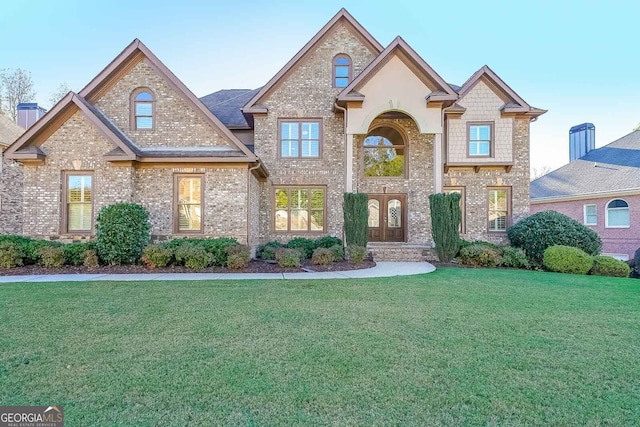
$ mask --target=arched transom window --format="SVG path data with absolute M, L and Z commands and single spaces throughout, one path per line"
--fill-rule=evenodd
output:
M 350 57 L 345 54 L 338 54 L 333 60 L 333 87 L 339 88 L 343 88 L 347 86 L 351 80 L 352 74 L 352 63 Z
M 391 127 L 385 126 L 381 126 L 370 131 L 366 136 L 363 143 L 364 157 L 364 177 L 401 177 L 405 175 L 405 140 L 401 133 L 397 130 Z
M 155 97 L 149 88 L 138 88 L 132 92 L 131 99 L 131 116 L 132 128 L 135 130 L 152 130 L 155 126 Z
M 606 228 L 628 228 L 630 224 L 629 206 L 627 202 L 621 199 L 614 199 L 607 204 L 606 209 Z

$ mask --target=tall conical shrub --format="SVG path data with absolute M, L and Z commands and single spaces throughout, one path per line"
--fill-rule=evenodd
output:
M 366 247 L 368 236 L 368 198 L 367 194 L 361 193 L 344 193 L 343 207 L 345 239 L 347 245 L 356 245 Z
M 431 214 L 432 234 L 435 244 L 435 250 L 440 262 L 449 262 L 457 253 L 460 245 L 459 228 L 461 219 L 460 200 L 461 196 L 457 193 L 444 194 L 443 193 L 429 195 Z

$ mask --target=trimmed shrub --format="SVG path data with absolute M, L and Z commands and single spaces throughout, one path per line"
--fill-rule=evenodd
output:
M 285 246 L 286 248 L 295 249 L 301 249 L 301 253 L 304 259 L 311 258 L 311 257 L 316 246 L 314 241 L 310 239 L 306 238 L 297 237 L 289 241 Z
M 221 237 L 223 238 L 182 238 L 174 239 L 166 243 L 166 246 L 174 250 L 183 244 L 188 243 L 203 248 L 205 251 L 213 256 L 212 265 L 223 267 L 227 265 L 227 255 L 226 248 L 234 245 L 238 245 L 237 239 L 233 238 Z
M 234 245 L 226 248 L 227 256 L 227 267 L 233 269 L 241 269 L 247 267 L 251 258 L 251 251 L 249 247 L 245 245 Z
M 594 262 L 592 257 L 581 249 L 575 247 L 560 245 L 555 245 L 545 249 L 543 257 L 543 264 L 546 269 L 554 272 L 576 274 L 587 274 L 592 267 Z
M 118 203 L 101 208 L 96 220 L 96 246 L 99 257 L 109 264 L 113 265 L 134 264 L 139 260 L 145 247 L 150 242 L 150 234 L 149 213 L 143 206 L 133 203 Z
M 97 253 L 97 251 L 93 249 L 89 249 L 84 252 L 84 257 L 83 266 L 90 268 L 95 268 L 99 267 L 99 259 Z
M 65 255 L 63 247 L 57 246 L 50 246 L 48 247 L 44 247 L 39 250 L 40 258 L 39 264 L 45 267 L 50 268 L 58 268 L 63 266 L 65 262 Z
M 631 270 L 630 277 L 633 278 L 640 278 L 640 249 L 637 249 L 634 254 L 634 258 L 626 262 L 630 266 Z
M 317 265 L 327 265 L 333 262 L 334 260 L 333 252 L 330 249 L 321 247 L 314 250 L 312 256 L 311 261 L 312 259 L 312 264 Z
M 435 251 L 440 262 L 450 262 L 453 257 L 458 253 L 460 242 L 459 229 L 461 218 L 460 201 L 461 195 L 457 193 L 444 194 L 443 193 L 429 195 L 430 210 L 431 214 L 432 234 L 435 244 Z
M 158 268 L 166 267 L 171 261 L 173 256 L 173 250 L 165 245 L 159 244 L 153 244 L 146 246 L 143 252 L 141 260 L 146 267 L 151 269 Z
M 8 241 L 0 242 L 0 268 L 11 268 L 23 265 L 23 261 L 24 253 L 20 245 L 16 243 Z
M 530 216 L 518 222 L 508 230 L 508 236 L 512 245 L 523 249 L 533 265 L 542 265 L 545 250 L 551 246 L 558 245 L 569 246 L 578 248 L 590 255 L 598 255 L 602 245 L 600 237 L 594 231 L 563 214 L 553 211 L 543 211 Z
M 276 261 L 280 267 L 301 267 L 301 258 L 300 251 L 295 249 L 285 248 L 280 248 L 276 250 Z
M 256 256 L 264 260 L 275 260 L 275 254 L 277 249 L 283 247 L 282 243 L 275 241 L 271 241 L 257 247 Z
M 320 238 L 319 238 L 314 241 L 315 247 L 316 248 L 330 248 L 337 245 L 342 246 L 342 240 L 336 237 L 330 236 L 325 236 Z
M 363 262 L 367 256 L 367 252 L 366 247 L 355 245 L 348 245 L 347 248 L 347 259 L 351 262 L 355 264 L 359 264 Z
M 31 265 L 38 264 L 40 260 L 40 248 L 60 246 L 62 245 L 58 242 L 40 239 L 34 239 L 17 235 L 4 235 L 0 237 L 0 242 L 9 242 L 17 245 L 23 255 L 23 261 L 24 265 Z
M 517 248 L 509 246 L 505 246 L 507 247 L 502 248 L 502 265 L 506 267 L 525 269 L 529 268 L 530 266 L 528 259 L 525 253 L 521 248 Z
M 63 245 L 65 264 L 76 266 L 83 265 L 84 261 L 85 252 L 88 250 L 95 250 L 96 246 L 95 242 L 76 242 L 72 243 Z
M 466 265 L 481 267 L 495 267 L 499 265 L 503 262 L 501 255 L 501 251 L 497 248 L 484 244 L 473 243 L 461 249 L 458 258 L 460 262 Z
M 629 277 L 631 270 L 628 264 L 624 262 L 608 256 L 595 256 L 593 259 L 593 266 L 590 271 L 589 274 L 600 276 L 623 277 Z
M 175 250 L 174 255 L 176 260 L 179 264 L 191 269 L 203 269 L 211 265 L 214 261 L 214 256 L 208 252 L 201 246 L 188 242 L 180 244 Z
M 367 194 L 361 193 L 344 193 L 343 200 L 344 228 L 346 243 L 361 246 L 366 247 L 368 239 L 368 198 Z
M 333 256 L 333 260 L 334 262 L 338 262 L 343 261 L 345 256 L 344 249 L 341 243 L 330 247 L 329 250 L 332 252 Z

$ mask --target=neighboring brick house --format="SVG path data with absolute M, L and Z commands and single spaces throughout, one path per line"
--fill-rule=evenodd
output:
M 8 159 L 4 156 L 4 152 L 25 130 L 15 123 L 7 116 L 0 111 L 0 234 L 12 234 L 21 233 L 22 229 L 22 168 L 19 162 Z
M 571 217 L 597 232 L 603 241 L 603 253 L 622 259 L 632 258 L 636 250 L 640 248 L 640 131 L 635 131 L 603 147 L 590 151 L 584 156 L 531 182 L 531 213 L 547 210 L 554 210 Z
M 92 236 L 94 216 L 101 207 L 120 200 L 142 203 L 151 213 L 153 235 L 159 239 L 186 235 L 233 236 L 254 247 L 261 242 L 327 235 L 342 236 L 342 200 L 344 192 L 363 192 L 369 194 L 369 223 L 373 252 L 380 258 L 420 259 L 432 246 L 428 195 L 440 191 L 461 191 L 464 211 L 463 237 L 504 242 L 508 225 L 529 213 L 529 124 L 545 111 L 530 106 L 485 65 L 460 87 L 446 83 L 400 36 L 385 48 L 343 8 L 264 87 L 253 90 L 223 90 L 198 99 L 137 39 L 78 94 L 70 93 L 8 150 L 8 156 L 24 163 L 24 235 L 72 239 Z

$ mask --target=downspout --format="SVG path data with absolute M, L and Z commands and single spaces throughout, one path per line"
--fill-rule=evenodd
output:
M 347 163 L 348 162 L 353 160 L 351 159 L 347 159 L 346 157 L 347 135 L 347 117 L 348 117 L 347 113 L 347 109 L 338 105 L 337 102 L 334 102 L 334 107 L 339 110 L 343 111 L 343 120 L 344 124 L 343 129 L 344 136 L 345 152 L 345 168 Z M 345 171 L 345 187 L 346 185 L 346 169 Z
M 256 157 L 256 165 L 248 168 L 247 193 L 247 198 L 248 196 L 247 203 L 247 243 L 252 253 L 253 251 L 250 245 L 250 231 L 251 227 L 250 216 L 250 208 L 249 210 L 250 202 L 249 198 L 250 196 L 250 182 L 252 171 L 260 168 L 261 164 L 260 159 Z M 254 256 L 256 254 L 251 254 Z
M 338 105 L 336 100 L 334 103 L 334 107 L 339 110 L 343 111 L 343 117 L 344 127 L 343 131 L 344 135 L 345 159 L 345 168 L 348 162 L 353 160 L 348 158 L 346 150 L 347 144 L 347 109 Z M 343 225 L 342 232 L 342 236 L 343 248 L 346 254 L 346 237 L 344 227 L 344 223 Z M 347 173 L 346 169 L 345 170 L 345 191 L 346 189 L 346 185 Z M 344 217 L 344 211 L 343 213 L 343 219 Z

